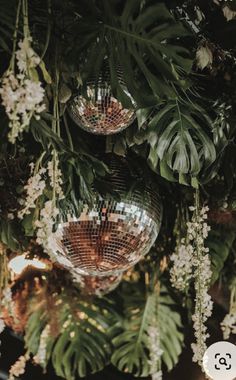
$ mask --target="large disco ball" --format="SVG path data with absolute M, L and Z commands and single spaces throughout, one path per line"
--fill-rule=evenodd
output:
M 87 295 L 91 295 L 102 296 L 111 292 L 117 288 L 120 283 L 122 279 L 122 274 L 111 276 L 102 276 L 104 277 L 96 276 L 85 276 L 79 275 L 75 273 L 74 279 L 80 283 L 81 290 L 83 294 Z
M 127 164 L 122 160 L 113 158 L 110 166 L 112 174 L 109 177 L 109 184 L 119 195 L 119 199 L 114 198 L 114 196 L 109 194 L 103 197 L 98 196 L 91 207 L 85 204 L 79 217 L 71 216 L 64 222 L 59 225 L 57 232 L 54 237 L 54 243 L 56 255 L 60 263 L 69 269 L 75 271 L 80 274 L 100 276 L 107 276 L 121 273 L 135 264 L 145 255 L 147 254 L 155 241 L 159 232 L 161 222 L 162 212 L 161 202 L 158 193 L 142 183 L 141 185 L 130 187 L 130 174 Z
M 99 135 L 109 135 L 117 133 L 125 129 L 134 121 L 136 114 L 134 109 L 125 109 L 122 105 L 112 94 L 109 72 L 106 68 L 105 71 L 101 73 L 97 81 L 95 80 L 89 80 L 87 83 L 87 98 L 83 96 L 80 92 L 73 97 L 68 106 L 68 111 L 71 117 L 77 125 L 88 132 Z M 122 77 L 122 73 L 118 71 L 119 82 L 129 97 L 130 97 L 123 81 Z

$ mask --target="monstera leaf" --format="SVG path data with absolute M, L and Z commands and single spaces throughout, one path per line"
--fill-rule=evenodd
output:
M 87 55 L 87 63 L 82 72 L 85 78 L 98 75 L 104 64 L 104 57 L 108 60 L 112 85 L 113 89 L 122 102 L 128 106 L 133 106 L 117 74 L 117 68 L 122 68 L 125 83 L 138 104 L 154 102 L 161 97 L 177 97 L 173 84 L 182 87 L 187 87 L 186 74 L 191 70 L 192 60 L 188 49 L 184 47 L 182 38 L 189 36 L 189 32 L 182 23 L 176 21 L 163 2 L 154 4 L 150 1 L 143 2 L 135 0 L 123 2 L 123 6 L 118 7 L 115 1 L 103 0 L 97 7 L 92 0 L 81 1 L 78 5 L 77 11 L 81 16 L 75 27 L 79 36 L 86 31 L 86 39 L 75 41 L 72 54 L 75 55 L 74 48 L 79 53 Z M 91 16 L 88 18 L 88 13 L 84 14 L 84 9 L 88 9 L 89 6 L 91 10 Z
M 149 123 L 148 135 L 147 139 L 150 145 L 149 161 L 154 168 L 158 166 L 160 161 L 164 163 L 172 172 L 177 173 L 181 176 L 188 174 L 193 177 L 197 177 L 201 170 L 210 166 L 216 158 L 216 151 L 212 139 L 211 124 L 211 120 L 203 109 L 191 103 L 181 103 L 178 101 L 171 101 L 158 110 L 156 114 Z
M 163 352 L 162 359 L 169 371 L 176 364 L 182 350 L 183 340 L 183 335 L 180 330 L 182 326 L 180 316 L 174 309 L 176 305 L 163 288 L 160 296 L 156 293 L 144 294 L 132 287 L 132 294 L 126 296 L 125 318 L 123 326 L 123 332 L 114 338 L 113 342 L 115 350 L 112 356 L 112 362 L 119 370 L 131 373 L 136 376 L 147 377 L 150 373 L 149 340 L 148 331 L 154 320 L 158 319 L 160 330 L 160 342 Z
M 109 332 L 114 324 L 116 313 L 111 308 L 109 303 L 104 300 L 99 300 L 99 306 L 94 301 L 93 305 L 88 302 L 83 301 L 76 297 L 69 302 L 68 298 L 59 297 L 60 301 L 54 313 L 52 318 L 58 318 L 58 333 L 49 335 L 51 336 L 45 341 L 47 345 L 45 363 L 41 363 L 45 368 L 50 360 L 57 375 L 68 380 L 73 380 L 78 377 L 85 377 L 88 373 L 92 373 L 100 371 L 109 363 L 112 350 L 111 340 L 112 336 Z M 28 351 L 36 356 L 40 346 L 40 337 L 46 325 L 56 323 L 50 319 L 49 314 L 44 308 L 36 309 L 30 316 L 26 330 L 25 340 Z
M 16 5 L 17 3 L 12 0 L 6 3 L 4 0 L 0 0 L 1 17 L 0 18 L 0 50 L 4 51 L 10 54 L 12 53 L 11 51 L 12 39 L 14 31 L 15 20 L 16 14 Z
M 207 241 L 207 246 L 209 249 L 209 254 L 211 259 L 212 271 L 212 276 L 211 283 L 214 284 L 218 279 L 226 261 L 231 251 L 232 246 L 236 238 L 236 234 L 235 231 L 227 231 L 227 230 L 223 232 L 224 239 L 222 239 L 222 230 L 212 230 L 209 234 Z

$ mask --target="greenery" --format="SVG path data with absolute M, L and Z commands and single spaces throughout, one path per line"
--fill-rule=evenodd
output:
M 212 276 L 210 293 L 216 284 L 227 296 L 235 283 L 236 267 L 235 233 L 236 219 L 236 151 L 235 146 L 236 126 L 236 48 L 234 38 L 236 30 L 236 1 L 155 0 L 17 0 L 0 0 L 0 89 L 4 89 L 4 82 L 11 74 L 20 81 L 23 76 L 34 84 L 41 83 L 44 90 L 44 108 L 40 114 L 31 110 L 29 120 L 13 142 L 9 140 L 9 131 L 19 120 L 22 128 L 21 112 L 10 113 L 15 87 L 7 98 L 8 106 L 4 104 L 4 92 L 0 92 L 0 292 L 2 300 L 1 312 L 10 307 L 4 304 L 4 289 L 11 287 L 14 304 L 25 304 L 24 317 L 27 322 L 23 327 L 26 351 L 33 358 L 42 350 L 41 339 L 48 325 L 50 330 L 46 343 L 46 357 L 39 364 L 45 369 L 51 364 L 58 376 L 71 380 L 98 372 L 111 363 L 119 370 L 140 377 L 153 376 L 149 337 L 150 327 L 158 325 L 160 336 L 160 347 L 163 352 L 159 364 L 164 374 L 177 366 L 185 341 L 183 326 L 191 323 L 195 293 L 193 281 L 184 295 L 173 289 L 170 279 L 171 255 L 184 237 L 188 243 L 187 224 L 191 219 L 189 206 L 209 204 L 208 222 L 212 227 L 206 242 L 211 260 Z M 47 216 L 48 227 L 52 221 L 51 234 L 56 231 L 58 223 L 69 215 L 78 216 L 84 204 L 91 206 L 98 195 L 119 198 L 109 179 L 111 171 L 109 154 L 120 156 L 128 163 L 127 192 L 131 197 L 136 188 L 143 190 L 146 186 L 160 193 L 164 210 L 161 230 L 157 240 L 147 257 L 126 273 L 118 288 L 105 296 L 87 295 L 80 283 L 73 280 L 72 275 L 57 263 L 51 264 L 54 270 L 23 275 L 11 281 L 6 262 L 15 255 L 27 252 L 27 256 L 52 261 L 52 256 L 39 239 L 39 228 L 46 205 L 50 204 L 59 213 Z M 89 101 L 91 80 L 95 83 L 95 94 L 99 94 L 100 73 L 104 74 L 114 96 L 123 108 L 134 110 L 136 118 L 131 125 L 118 134 L 101 137 L 84 131 L 70 118 L 68 107 L 74 96 L 79 95 Z M 19 219 L 28 196 L 27 182 L 38 174 L 45 186 L 30 209 Z M 25 58 L 27 70 L 21 71 L 17 62 L 17 52 L 21 40 L 27 40 L 32 54 Z M 54 185 L 57 164 L 60 171 L 62 197 Z M 24 102 L 30 105 L 34 93 Z M 53 176 L 49 175 L 49 165 L 53 165 Z M 32 56 L 39 64 L 32 65 Z M 45 244 L 51 239 L 44 235 Z

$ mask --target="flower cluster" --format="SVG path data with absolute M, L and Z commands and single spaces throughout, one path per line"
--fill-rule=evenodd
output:
M 231 291 L 230 309 L 229 312 L 225 317 L 221 324 L 221 327 L 223 334 L 225 340 L 229 339 L 231 334 L 236 334 L 236 288 L 234 285 Z
M 9 372 L 9 376 L 8 380 L 13 380 L 21 375 L 25 373 L 26 363 L 28 360 L 29 359 L 27 355 L 23 355 L 19 357 L 15 364 L 12 365 Z
M 13 312 L 13 307 L 12 292 L 10 288 L 11 287 L 6 287 L 3 292 L 3 297 L 1 301 L 2 306 L 4 306 L 10 313 L 11 315 L 15 314 Z
M 17 50 L 16 55 L 17 65 L 20 72 L 26 72 L 31 69 L 33 69 L 39 65 L 40 63 L 40 58 L 36 52 L 31 48 L 32 38 L 30 37 L 25 37 L 24 40 L 20 41 L 18 45 L 19 47 L 18 52 Z
M 0 318 L 0 334 L 4 331 L 5 327 L 5 323 L 4 323 L 3 319 Z
M 221 324 L 221 326 L 223 333 L 224 339 L 227 340 L 229 339 L 231 334 L 236 334 L 236 309 L 233 313 L 233 311 L 226 315 L 224 319 Z
M 173 265 L 170 271 L 171 281 L 172 285 L 179 291 L 186 291 L 189 285 L 190 280 L 192 279 L 193 261 L 193 248 L 191 244 L 185 244 L 185 239 L 182 239 L 181 244 L 177 246 L 175 251 L 170 258 L 173 263 Z
M 62 188 L 63 181 L 62 178 L 62 173 L 59 167 L 59 163 L 58 156 L 56 152 L 54 152 L 54 155 L 52 160 L 48 162 L 48 173 L 50 180 L 50 185 L 52 189 L 54 189 L 55 192 L 59 199 L 63 199 L 64 197 L 63 191 Z
M 152 376 L 152 380 L 162 380 L 161 361 L 161 357 L 163 353 L 163 351 L 160 346 L 160 333 L 159 329 L 157 325 L 156 326 L 154 325 L 155 326 L 150 326 L 148 330 L 149 341 L 150 355 L 150 362 L 149 360 L 150 368 L 150 372 Z
M 39 219 L 34 222 L 34 226 L 37 230 L 36 234 L 37 236 L 37 243 L 43 246 L 45 250 L 51 257 L 53 260 L 53 251 L 51 248 L 51 236 L 52 236 L 56 218 L 59 214 L 59 210 L 55 205 L 54 201 L 52 200 L 47 200 L 49 201 L 45 202 L 44 207 L 40 210 Z
M 19 49 L 16 53 L 16 59 L 19 72 L 17 75 L 10 69 L 3 77 L 0 90 L 0 94 L 2 99 L 2 103 L 5 108 L 7 114 L 10 121 L 9 123 L 10 131 L 8 136 L 11 143 L 15 143 L 16 139 L 25 129 L 30 123 L 32 116 L 39 118 L 40 113 L 46 108 L 43 102 L 45 92 L 40 81 L 31 76 L 31 70 L 35 68 L 40 63 L 40 59 L 31 47 L 31 38 L 25 38 L 24 40 L 19 42 Z
M 56 152 L 54 151 L 51 159 L 47 165 L 47 169 L 43 167 L 34 173 L 29 179 L 25 186 L 26 196 L 23 209 L 19 210 L 18 217 L 21 219 L 32 211 L 37 205 L 37 201 L 43 194 L 48 184 L 52 188 L 53 192 L 52 199 L 46 200 L 43 207 L 38 214 L 38 219 L 34 221 L 33 225 L 36 230 L 37 240 L 38 244 L 41 244 L 53 260 L 54 247 L 52 246 L 53 242 L 52 235 L 56 219 L 59 214 L 59 210 L 57 206 L 57 200 L 63 199 L 64 197 L 62 186 L 63 182 L 62 177 L 62 173 L 59 167 L 59 161 Z M 34 169 L 34 165 L 30 164 L 32 170 Z
M 36 202 L 41 195 L 42 195 L 44 190 L 46 186 L 46 183 L 43 177 L 46 172 L 46 168 L 41 168 L 39 171 L 31 176 L 28 181 L 24 188 L 26 192 L 25 207 L 18 212 L 18 216 L 21 220 L 25 215 L 30 214 L 30 213 L 36 206 Z M 32 164 L 31 163 L 31 168 L 33 168 Z
M 47 347 L 47 343 L 50 332 L 50 325 L 47 324 L 43 331 L 41 335 L 40 340 L 38 351 L 36 355 L 35 355 L 33 359 L 35 363 L 40 365 L 44 367 L 46 366 Z
M 195 311 L 193 317 L 193 325 L 195 332 L 196 343 L 192 344 L 192 348 L 194 353 L 193 361 L 202 365 L 202 359 L 206 348 L 206 341 L 208 337 L 207 328 L 205 325 L 212 312 L 213 304 L 208 291 L 212 275 L 210 258 L 208 254 L 209 249 L 205 247 L 205 241 L 208 236 L 210 229 L 206 221 L 207 217 L 208 207 L 204 207 L 199 211 L 194 207 L 190 207 L 190 209 L 193 213 L 192 219 L 187 224 L 187 234 L 186 238 L 181 240 L 181 244 L 177 246 L 176 250 L 171 257 L 171 261 L 173 261 L 173 266 L 170 272 L 172 285 L 177 289 L 184 292 L 189 286 L 191 280 L 194 281 L 196 295 L 195 300 Z
M 209 294 L 208 291 L 212 275 L 210 258 L 208 254 L 209 250 L 204 244 L 210 230 L 210 228 L 206 222 L 207 217 L 208 207 L 204 207 L 198 212 L 197 208 L 192 207 L 193 215 L 191 222 L 188 223 L 188 237 L 193 245 L 193 273 L 196 296 L 195 301 L 195 311 L 192 317 L 195 333 L 196 343 L 192 343 L 193 354 L 194 352 L 193 361 L 202 366 L 202 358 L 207 348 L 206 341 L 209 336 L 207 332 L 206 322 L 212 313 L 213 303 Z

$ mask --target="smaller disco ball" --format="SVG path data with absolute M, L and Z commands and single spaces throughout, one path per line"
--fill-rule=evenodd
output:
M 86 295 L 91 295 L 102 296 L 111 292 L 117 288 L 120 283 L 122 279 L 122 274 L 111 276 L 97 277 L 99 276 L 83 276 L 79 275 L 76 273 L 74 273 L 74 277 L 75 281 L 79 282 L 82 290 L 82 293 Z
M 105 74 L 103 72 L 97 82 L 92 80 L 87 82 L 87 90 L 88 100 L 81 93 L 74 96 L 68 107 L 68 111 L 71 117 L 77 125 L 88 132 L 99 135 L 111 135 L 119 132 L 125 129 L 133 122 L 136 117 L 135 109 L 125 109 L 122 105 L 112 94 L 108 72 L 106 69 Z M 122 88 L 125 86 L 122 80 L 122 73 L 118 75 Z M 128 96 L 130 96 L 127 91 L 126 90 Z
M 130 189 L 127 184 L 130 183 L 130 173 L 127 164 L 124 160 L 115 158 L 110 164 L 110 168 L 112 173 L 109 177 L 109 183 L 120 197 L 120 201 L 108 194 L 104 197 L 98 196 L 91 207 L 85 204 L 80 215 L 68 217 L 66 221 L 60 223 L 57 231 L 53 238 L 54 249 L 57 260 L 65 267 L 82 275 L 107 276 L 118 275 L 134 265 L 143 257 L 147 254 L 157 238 L 160 228 L 162 216 L 162 205 L 158 192 L 143 184 L 141 188 L 137 187 Z

